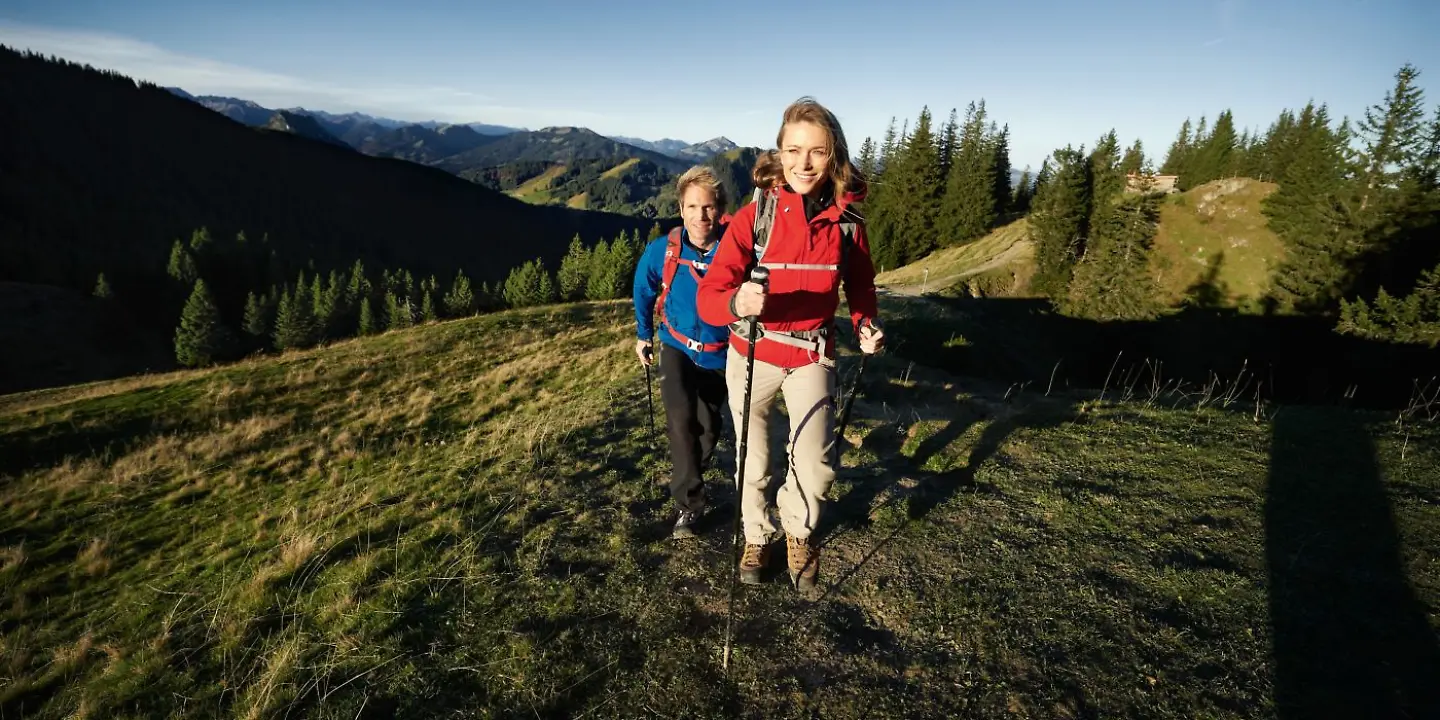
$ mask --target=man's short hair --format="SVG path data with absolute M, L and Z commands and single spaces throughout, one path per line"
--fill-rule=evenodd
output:
M 702 165 L 692 167 L 680 176 L 677 182 L 677 203 L 683 203 L 684 194 L 690 186 L 697 185 L 708 190 L 713 194 L 718 209 L 723 212 L 727 209 L 728 201 L 724 188 L 712 168 Z

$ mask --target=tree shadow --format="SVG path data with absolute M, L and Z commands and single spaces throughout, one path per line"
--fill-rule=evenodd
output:
M 1184 291 L 1187 303 L 1195 307 L 1207 309 L 1217 309 L 1225 306 L 1228 288 L 1219 278 L 1220 269 L 1225 253 L 1221 251 L 1212 257 L 1203 276 Z
M 1369 436 L 1352 412 L 1314 407 L 1280 411 L 1274 421 L 1269 484 L 1264 511 L 1270 616 L 1274 634 L 1275 696 L 1280 718 L 1329 717 L 1406 718 L 1440 716 L 1440 641 L 1427 619 L 1427 609 L 1408 582 L 1400 539 Z

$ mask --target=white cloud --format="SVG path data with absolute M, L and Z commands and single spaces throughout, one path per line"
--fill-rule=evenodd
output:
M 532 127 L 612 120 L 607 114 L 571 109 L 525 107 L 503 103 L 486 94 L 460 88 L 423 85 L 358 87 L 277 73 L 179 53 L 140 40 L 107 33 L 28 26 L 0 21 L 0 44 L 122 73 L 133 78 L 181 88 L 195 95 L 225 95 L 251 100 L 267 107 L 301 107 L 340 113 L 356 111 L 407 120 L 476 121 Z

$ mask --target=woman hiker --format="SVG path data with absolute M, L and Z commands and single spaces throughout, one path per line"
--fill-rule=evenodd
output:
M 745 545 L 739 568 L 742 582 L 757 584 L 768 559 L 769 539 L 775 531 L 766 509 L 765 490 L 770 482 L 767 424 L 778 391 L 783 393 L 790 421 L 788 469 L 776 500 L 786 539 L 791 580 L 802 590 L 815 587 L 820 553 L 809 540 L 819 521 L 836 471 L 832 464 L 836 378 L 834 319 L 842 286 L 863 353 L 879 352 L 885 337 L 878 326 L 874 271 L 864 227 L 850 205 L 864 199 L 868 184 L 852 161 L 843 131 L 833 113 L 812 99 L 803 97 L 785 110 L 775 150 L 761 156 L 752 173 L 759 198 L 735 213 L 696 295 L 701 320 L 731 327 L 725 375 L 737 439 L 742 431 L 746 387 L 749 317 L 758 316 L 759 339 L 755 347 L 747 445 L 741 503 Z M 768 289 L 747 279 L 757 263 L 769 269 Z M 757 212 L 761 227 L 757 244 Z

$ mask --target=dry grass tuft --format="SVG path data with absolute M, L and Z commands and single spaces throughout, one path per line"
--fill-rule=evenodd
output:
M 108 572 L 111 566 L 111 561 L 107 554 L 109 543 L 106 538 L 94 537 L 79 554 L 77 558 L 77 564 L 84 573 L 92 577 L 102 576 Z

